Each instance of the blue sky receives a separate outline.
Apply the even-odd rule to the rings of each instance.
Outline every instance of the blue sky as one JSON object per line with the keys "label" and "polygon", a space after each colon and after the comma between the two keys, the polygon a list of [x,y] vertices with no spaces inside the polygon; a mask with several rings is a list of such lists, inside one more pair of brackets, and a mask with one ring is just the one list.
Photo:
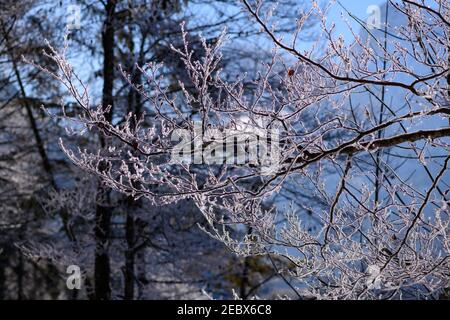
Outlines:
{"label": "blue sky", "polygon": [[[360,26],[348,16],[338,3],[334,3],[328,13],[328,23],[334,22],[337,25],[334,33],[335,37],[342,33],[346,40],[351,41],[352,36],[346,24],[345,20],[341,17],[341,13],[344,13],[344,18],[348,18],[348,20],[354,28],[357,33],[361,30]],[[356,16],[362,20],[366,21],[369,16],[366,9],[371,5],[378,5],[383,6],[386,2],[386,0],[340,0],[340,3]],[[211,0],[211,4],[206,6],[193,5],[190,9],[195,16],[202,16],[201,23],[205,23],[209,20],[219,20],[224,17],[218,17],[207,12],[214,12],[211,6],[218,6],[222,9],[225,9],[224,4],[221,5]],[[81,76],[86,79],[93,71],[92,66],[86,64],[86,61],[82,55],[77,56],[79,57],[72,57],[71,61],[73,62],[76,69]],[[272,47],[272,43],[266,38],[267,42],[261,43],[259,39],[259,45],[268,49]],[[298,45],[305,48],[310,46],[312,43],[304,42],[299,42]],[[232,12],[237,12],[242,8],[234,5],[229,8],[234,10]],[[323,5],[329,2],[325,0],[322,0]],[[85,25],[82,20],[82,29]]]}

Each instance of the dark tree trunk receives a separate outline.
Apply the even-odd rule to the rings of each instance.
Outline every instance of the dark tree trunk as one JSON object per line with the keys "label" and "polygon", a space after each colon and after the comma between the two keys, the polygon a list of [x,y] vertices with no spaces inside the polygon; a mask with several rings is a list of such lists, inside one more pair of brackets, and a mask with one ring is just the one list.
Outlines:
{"label": "dark tree trunk", "polygon": [[241,282],[240,289],[240,296],[243,300],[247,300],[247,288],[249,285],[249,259],[250,258],[246,257],[244,259],[244,264],[243,269]]}
{"label": "dark tree trunk", "polygon": [[[134,299],[135,283],[136,276],[135,275],[135,260],[136,252],[135,248],[136,242],[135,218],[133,212],[134,207],[139,206],[132,197],[127,197],[127,206],[130,210],[127,213],[125,228],[125,234],[127,245],[127,249],[125,253],[124,288],[124,300],[130,300]],[[137,119],[141,116],[141,96],[134,88],[130,88],[128,96],[128,112],[132,112],[135,115]],[[132,65],[133,71],[132,82],[135,84],[141,84],[141,73]],[[134,51],[133,35],[130,30],[130,41],[132,44],[130,51]],[[140,57],[138,63],[141,66],[143,61],[142,55],[143,55],[141,47]],[[132,118],[132,128],[136,130],[136,124]]]}
{"label": "dark tree trunk", "polygon": [[7,249],[5,245],[2,252],[0,252],[0,301],[5,300],[7,291],[6,288],[6,270],[8,262],[8,259],[6,259],[7,254],[9,257],[9,252],[6,252]]}
{"label": "dark tree trunk", "polygon": [[[247,300],[247,289],[249,286],[249,270],[250,266],[248,257],[244,257],[244,262],[242,276],[240,288],[240,296],[243,300]],[[252,229],[250,226],[247,231],[247,235],[251,235],[252,233]]]}
{"label": "dark tree trunk", "polygon": [[17,57],[14,56],[14,52],[10,45],[9,38],[9,34],[2,24],[2,32],[5,40],[5,44],[9,54],[13,68],[14,73],[19,87],[23,105],[25,107],[32,131],[35,139],[38,152],[41,158],[43,167],[48,176],[50,182],[53,188],[57,188],[53,178],[52,168],[41,136],[39,131],[38,126],[33,114],[32,108],[29,103],[28,99],[19,69],[17,65]]}
{"label": "dark tree trunk", "polygon": [[[135,276],[134,272],[135,266],[135,252],[134,248],[135,242],[135,237],[134,216],[132,212],[128,212],[127,216],[125,229],[126,233],[127,250],[125,252],[125,259],[124,282],[124,300],[132,300],[134,297],[134,282]],[[130,200],[133,201],[133,199]]]}
{"label": "dark tree trunk", "polygon": [[22,254],[19,251],[18,254],[18,260],[15,271],[16,271],[17,279],[17,300],[22,300],[24,299],[23,286],[24,266],[24,263]]}
{"label": "dark tree trunk", "polygon": [[[110,227],[111,213],[109,208],[102,203],[98,202],[96,209],[96,224],[94,230],[96,242],[95,265],[94,269],[95,287],[95,298],[98,300],[108,300],[111,298],[110,277],[110,264],[108,252],[108,242],[110,231]],[[103,91],[102,104],[104,107],[111,106],[110,110],[106,115],[106,120],[111,122],[113,114],[113,94],[114,72],[114,28],[115,0],[108,0],[105,6],[106,15],[102,32],[103,60]],[[99,197],[107,195],[107,192],[100,183],[98,190]],[[102,149],[106,144],[105,139],[100,136],[100,142]]]}

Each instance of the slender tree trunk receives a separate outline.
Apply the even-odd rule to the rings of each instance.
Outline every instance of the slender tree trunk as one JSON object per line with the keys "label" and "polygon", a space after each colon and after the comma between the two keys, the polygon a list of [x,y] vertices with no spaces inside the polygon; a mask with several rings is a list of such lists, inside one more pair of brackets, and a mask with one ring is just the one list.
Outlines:
{"label": "slender tree trunk", "polygon": [[127,249],[125,252],[125,259],[124,282],[124,300],[132,300],[134,297],[134,286],[135,276],[134,272],[135,266],[135,252],[134,248],[135,244],[135,235],[134,216],[132,212],[128,212],[127,215],[126,224],[125,228],[126,234]]}
{"label": "slender tree trunk", "polygon": [[[132,300],[134,297],[136,275],[135,274],[135,260],[136,252],[135,248],[136,242],[135,217],[133,213],[133,208],[139,205],[137,204],[132,197],[127,197],[127,207],[129,208],[127,214],[125,228],[125,234],[127,245],[127,249],[125,253],[124,288],[124,300]],[[132,112],[138,119],[141,115],[141,96],[134,88],[130,88],[128,96],[128,112]],[[139,85],[142,81],[140,72],[132,65],[133,71],[132,82]],[[131,31],[129,36],[131,44],[130,52],[133,53],[134,49],[133,35]],[[138,60],[138,64],[142,66],[143,58],[142,48],[141,47],[140,57]],[[136,123],[132,119],[132,126],[135,131],[136,129]]]}
{"label": "slender tree trunk", "polygon": [[241,299],[246,300],[247,300],[247,288],[249,285],[249,258],[247,257],[244,258],[244,263],[242,276],[240,288],[240,295]]}
{"label": "slender tree trunk", "polygon": [[[110,277],[110,264],[108,250],[108,242],[110,231],[111,210],[102,203],[99,198],[96,209],[96,224],[94,229],[96,244],[94,275],[95,281],[95,298],[98,300],[108,300],[111,298]],[[108,0],[105,6],[106,14],[102,32],[103,60],[103,91],[102,104],[104,107],[111,106],[110,112],[106,114],[106,120],[111,122],[113,113],[113,94],[114,72],[114,24],[115,0]],[[102,202],[107,198],[107,192],[99,182],[98,193],[99,197],[103,197]],[[106,145],[105,139],[100,135],[100,144],[102,148]]]}
{"label": "slender tree trunk", "polygon": [[7,253],[9,257],[9,253],[5,252],[8,249],[4,247],[2,252],[0,252],[0,301],[5,300],[6,296],[6,270],[8,262],[7,258],[6,260]]}
{"label": "slender tree trunk", "polygon": [[18,253],[18,261],[15,270],[17,277],[17,300],[22,300],[24,299],[23,286],[24,266],[24,263],[22,254],[19,251]]}
{"label": "slender tree trunk", "polygon": [[[249,261],[249,257],[244,257],[244,263],[242,275],[240,290],[240,296],[243,300],[247,300],[247,289],[249,286],[249,271],[250,266]],[[247,231],[247,235],[251,235],[252,233],[252,229],[254,229],[250,227]]]}
{"label": "slender tree trunk", "polygon": [[25,108],[33,135],[35,139],[38,152],[41,158],[42,164],[45,171],[48,174],[51,185],[56,188],[55,182],[53,178],[52,168],[48,157],[45,148],[42,138],[39,131],[37,123],[34,117],[32,109],[29,103],[28,99],[19,69],[17,65],[17,62],[10,44],[9,34],[2,24],[2,30],[5,41],[5,44],[9,54],[13,68],[14,74],[16,78],[19,88],[22,99],[22,103]]}
{"label": "slender tree trunk", "polygon": [[[375,186],[375,210],[378,208],[380,200],[379,201],[381,188],[383,177],[383,164],[382,162],[383,152],[380,148],[376,153]],[[383,123],[385,100],[386,90],[385,86],[382,86],[381,91],[381,101],[379,117],[378,122],[379,125]],[[387,2],[386,5],[385,19],[384,34],[384,43],[383,47],[386,52],[387,50],[387,41],[388,37],[387,32],[389,13],[389,2]],[[383,61],[383,69],[385,70],[387,66],[387,58],[385,53]],[[383,135],[383,130],[379,130],[376,138],[381,139]],[[383,80],[386,78],[383,74]]]}

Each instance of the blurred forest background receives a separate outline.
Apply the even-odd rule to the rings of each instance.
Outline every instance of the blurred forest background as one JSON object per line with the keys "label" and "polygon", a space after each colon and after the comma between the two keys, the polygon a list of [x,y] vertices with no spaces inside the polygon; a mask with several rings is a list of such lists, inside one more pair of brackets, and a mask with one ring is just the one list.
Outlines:
{"label": "blurred forest background", "polygon": [[[283,294],[283,286],[272,264],[276,262],[257,257],[239,258],[228,252],[224,246],[198,229],[198,224],[204,224],[204,219],[192,203],[187,200],[162,208],[155,208],[144,200],[135,201],[101,188],[95,178],[73,166],[60,150],[57,138],[77,139],[65,131],[64,121],[49,117],[40,106],[57,110],[66,93],[47,75],[24,63],[22,57],[44,64],[48,63],[42,53],[45,38],[57,48],[61,46],[69,28],[69,44],[68,55],[79,73],[90,86],[91,95],[100,103],[113,106],[111,118],[119,124],[130,111],[140,115],[144,110],[149,118],[155,111],[147,108],[145,100],[126,82],[118,69],[118,65],[132,74],[135,84],[143,81],[135,66],[150,62],[165,62],[161,75],[170,80],[167,85],[174,95],[181,93],[178,81],[187,77],[182,64],[169,47],[169,44],[182,45],[180,23],[185,20],[191,44],[201,56],[200,34],[212,43],[226,26],[230,40],[225,48],[222,68],[231,79],[243,73],[256,74],[261,62],[270,59],[269,44],[261,40],[260,33],[239,5],[233,1],[185,0],[91,0],[85,1],[1,0],[0,8],[0,299],[77,299],[96,298],[96,292],[102,292],[103,297],[125,299],[155,299],[206,298],[202,292],[214,292],[215,298],[231,298],[234,291],[244,298],[257,294],[266,297],[273,297],[272,287],[278,286],[277,294]],[[281,28],[291,31],[294,27],[288,23],[305,4],[299,0],[281,1],[278,13]],[[66,269],[70,264],[79,266],[83,274],[82,290],[69,290],[66,286]],[[94,222],[99,213],[106,213],[108,220],[100,230]],[[102,138],[86,137],[80,145],[102,145]],[[100,243],[108,249],[102,254],[96,253],[95,247]],[[310,22],[311,33],[301,36],[306,41],[313,36],[314,23]],[[95,287],[95,283],[110,283],[109,287]],[[71,113],[71,104],[66,102],[66,112]],[[267,1],[268,6],[275,2]]]}

